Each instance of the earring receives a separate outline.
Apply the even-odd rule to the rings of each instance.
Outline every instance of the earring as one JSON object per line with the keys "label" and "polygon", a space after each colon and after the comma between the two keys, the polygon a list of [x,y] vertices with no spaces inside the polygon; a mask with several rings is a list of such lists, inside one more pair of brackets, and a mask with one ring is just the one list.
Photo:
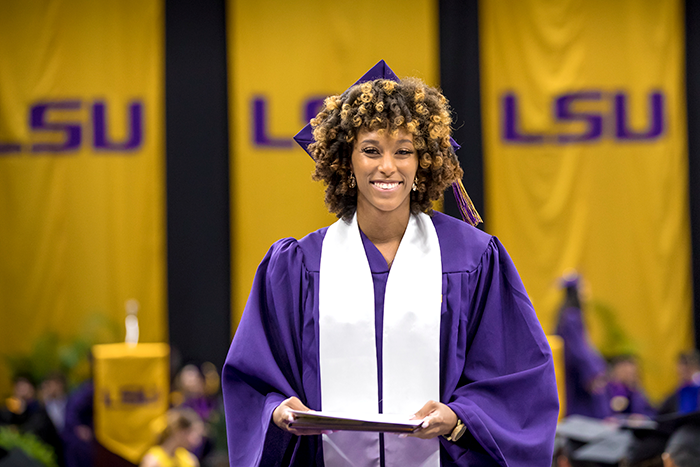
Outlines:
{"label": "earring", "polygon": [[412,191],[417,191],[418,187],[418,181],[417,176],[416,176],[412,185]]}
{"label": "earring", "polygon": [[356,186],[356,182],[355,178],[354,173],[351,172],[350,175],[348,184],[349,188],[355,188]]}

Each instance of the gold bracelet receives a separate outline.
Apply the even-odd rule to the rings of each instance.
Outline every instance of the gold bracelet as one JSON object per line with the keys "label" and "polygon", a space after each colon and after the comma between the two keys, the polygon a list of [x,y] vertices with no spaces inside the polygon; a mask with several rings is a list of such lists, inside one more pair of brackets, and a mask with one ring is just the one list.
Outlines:
{"label": "gold bracelet", "polygon": [[454,442],[458,441],[462,437],[466,431],[466,426],[459,418],[455,427],[449,436],[444,436],[447,441]]}

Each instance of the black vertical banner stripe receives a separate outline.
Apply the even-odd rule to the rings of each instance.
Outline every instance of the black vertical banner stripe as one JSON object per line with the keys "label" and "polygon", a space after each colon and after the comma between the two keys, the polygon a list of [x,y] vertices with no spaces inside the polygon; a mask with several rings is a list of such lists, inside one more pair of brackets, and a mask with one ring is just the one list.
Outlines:
{"label": "black vertical banner stripe", "polygon": [[700,27],[700,4],[694,1],[686,0],[685,5],[685,36],[686,58],[686,80],[688,140],[690,221],[691,227],[691,237],[692,265],[694,334],[696,348],[700,343],[700,184],[697,180],[700,180]]}
{"label": "black vertical banner stripe", "polygon": [[230,274],[228,116],[225,0],[194,2],[183,0],[167,0],[166,5],[166,140],[168,323],[171,346],[184,362],[211,361],[221,369],[230,341]]}
{"label": "black vertical banner stripe", "polygon": [[[479,60],[478,0],[439,0],[440,83],[444,94],[448,99],[454,111],[454,138],[461,146],[457,154],[464,172],[463,182],[472,201],[486,223],[487,217],[484,207],[483,160]],[[455,217],[461,217],[450,188],[445,195],[445,212]]]}

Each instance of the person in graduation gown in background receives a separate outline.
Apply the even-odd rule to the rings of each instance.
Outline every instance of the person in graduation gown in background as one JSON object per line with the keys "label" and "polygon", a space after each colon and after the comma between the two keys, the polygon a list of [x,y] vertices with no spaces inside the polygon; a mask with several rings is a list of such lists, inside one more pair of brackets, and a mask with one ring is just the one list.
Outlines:
{"label": "person in graduation gown in background", "polygon": [[579,288],[581,280],[580,276],[574,272],[569,272],[560,280],[565,292],[564,300],[560,308],[556,334],[563,338],[564,348],[566,386],[566,415],[581,415],[595,418],[604,419],[610,415],[606,390],[607,381],[606,376],[607,365],[603,357],[591,343],[584,320]]}
{"label": "person in graduation gown in background", "polygon": [[[514,264],[499,240],[471,226],[480,221],[461,184],[462,173],[451,137],[451,116],[447,100],[437,90],[414,78],[399,80],[382,60],[345,93],[327,98],[320,113],[295,138],[317,162],[313,178],[326,184],[326,205],[340,220],[299,240],[288,238],[275,242],[259,265],[245,310],[226,359],[222,377],[231,466],[279,465],[308,466],[477,466],[542,467],[550,465],[559,406],[550,348]],[[321,432],[296,428],[294,410],[316,410],[353,415],[365,413],[393,413],[422,420],[421,429],[406,438],[389,433]],[[430,209],[451,183],[468,224]]]}
{"label": "person in graduation gown in background", "polygon": [[642,389],[637,358],[633,355],[623,354],[611,358],[609,376],[606,388],[610,411],[612,417],[641,417],[652,418],[656,415],[656,411],[651,405]]}

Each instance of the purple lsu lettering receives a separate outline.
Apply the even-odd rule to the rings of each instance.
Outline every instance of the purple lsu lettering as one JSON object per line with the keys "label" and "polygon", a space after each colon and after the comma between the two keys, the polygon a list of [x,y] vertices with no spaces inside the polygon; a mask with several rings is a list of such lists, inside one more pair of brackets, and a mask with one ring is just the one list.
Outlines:
{"label": "purple lsu lettering", "polygon": [[0,142],[0,156],[29,150],[34,153],[64,153],[77,151],[82,147],[84,130],[92,129],[92,149],[101,152],[132,152],[140,148],[144,139],[144,105],[142,101],[136,100],[127,104],[127,121],[128,135],[121,141],[115,141],[110,138],[107,123],[107,104],[99,99],[90,104],[90,118],[88,122],[70,121],[60,118],[62,113],[81,110],[85,104],[79,100],[40,101],[29,108],[29,128],[32,133],[48,133],[61,134],[63,142],[57,143],[42,143],[24,144],[16,142]]}
{"label": "purple lsu lettering", "polygon": [[135,407],[148,405],[156,403],[160,400],[162,394],[158,387],[146,387],[135,385],[123,386],[117,389],[117,398],[114,398],[109,389],[102,389],[102,402],[106,408],[124,408],[130,406]]}
{"label": "purple lsu lettering", "polygon": [[[548,143],[567,144],[599,141],[607,136],[617,141],[649,141],[659,139],[663,134],[667,127],[664,117],[665,96],[661,91],[653,91],[649,93],[649,122],[645,130],[639,131],[631,128],[629,120],[629,97],[626,92],[606,93],[599,91],[581,91],[561,94],[555,97],[553,106],[554,122],[558,124],[582,123],[585,127],[584,131],[577,133],[527,133],[520,129],[519,109],[519,99],[515,93],[507,93],[502,96],[500,106],[502,127],[501,132],[502,139],[507,143],[524,144],[544,144]],[[293,148],[293,140],[289,137],[279,137],[271,136],[269,130],[268,99],[263,96],[254,96],[251,100],[253,130],[252,133],[254,146],[267,148],[288,149]],[[322,109],[324,97],[313,96],[303,101],[301,112],[303,123],[310,121]],[[590,111],[576,110],[577,105],[586,102],[606,105],[612,110]]]}
{"label": "purple lsu lettering", "polygon": [[[263,148],[290,149],[294,147],[292,136],[284,137],[278,137],[270,136],[268,124],[269,119],[268,112],[268,103],[269,99],[263,96],[254,96],[251,100],[251,105],[253,128],[252,134],[254,145]],[[301,117],[304,125],[317,115],[322,108],[325,97],[320,97],[317,95],[306,99],[302,103],[302,108]]]}
{"label": "purple lsu lettering", "polygon": [[[658,139],[664,134],[667,124],[664,120],[665,97],[661,91],[650,91],[648,98],[647,129],[640,131],[632,129],[629,120],[629,97],[626,92],[606,93],[599,91],[580,91],[555,96],[553,110],[555,124],[583,123],[585,130],[578,133],[527,133],[521,130],[519,115],[519,99],[514,92],[506,93],[501,98],[500,107],[502,127],[501,132],[502,141],[508,143],[537,145],[549,143],[566,144],[599,141],[606,136],[617,141],[649,141]],[[608,113],[604,109],[597,112],[576,110],[576,104],[586,103],[609,108]]]}

